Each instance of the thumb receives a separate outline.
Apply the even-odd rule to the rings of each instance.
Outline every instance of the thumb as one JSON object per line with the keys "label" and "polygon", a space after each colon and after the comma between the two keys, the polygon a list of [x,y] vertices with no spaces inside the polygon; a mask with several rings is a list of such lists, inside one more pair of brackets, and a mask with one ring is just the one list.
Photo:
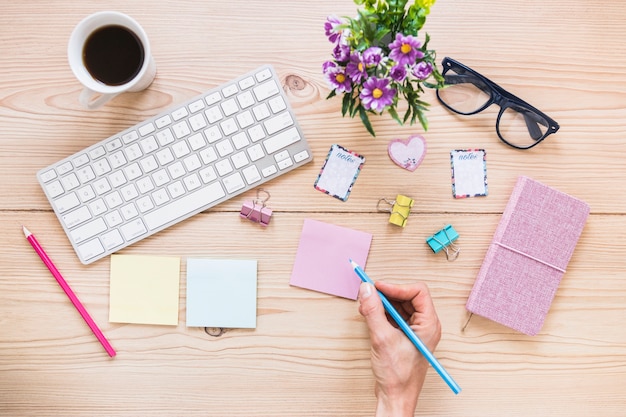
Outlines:
{"label": "thumb", "polygon": [[367,325],[372,335],[379,334],[383,332],[389,324],[387,320],[382,302],[375,289],[375,287],[368,283],[363,282],[360,287],[358,298],[360,303],[359,308],[359,312],[365,319]]}

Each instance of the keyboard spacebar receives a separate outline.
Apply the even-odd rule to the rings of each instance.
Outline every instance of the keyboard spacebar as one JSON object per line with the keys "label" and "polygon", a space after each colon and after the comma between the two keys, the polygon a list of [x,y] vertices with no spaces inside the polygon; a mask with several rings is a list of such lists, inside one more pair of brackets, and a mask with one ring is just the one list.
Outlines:
{"label": "keyboard spacebar", "polygon": [[153,230],[184,216],[205,206],[225,196],[225,193],[219,181],[218,181],[184,196],[147,214],[144,219],[149,230]]}

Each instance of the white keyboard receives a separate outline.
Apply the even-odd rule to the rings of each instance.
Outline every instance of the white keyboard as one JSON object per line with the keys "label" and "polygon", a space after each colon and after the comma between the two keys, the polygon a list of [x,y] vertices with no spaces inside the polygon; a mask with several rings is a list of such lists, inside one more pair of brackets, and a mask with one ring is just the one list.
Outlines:
{"label": "white keyboard", "polygon": [[292,111],[274,69],[269,65],[255,70],[106,139],[39,171],[37,178],[82,263],[88,264],[300,166],[312,160],[312,154]]}

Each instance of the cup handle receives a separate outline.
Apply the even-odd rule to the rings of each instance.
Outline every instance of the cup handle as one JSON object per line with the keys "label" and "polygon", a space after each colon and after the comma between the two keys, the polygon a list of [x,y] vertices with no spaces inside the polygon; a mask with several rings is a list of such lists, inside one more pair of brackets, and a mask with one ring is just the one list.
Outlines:
{"label": "cup handle", "polygon": [[95,109],[100,107],[110,100],[115,97],[119,93],[107,94],[101,94],[98,98],[97,93],[85,87],[81,92],[79,97],[79,101],[81,104],[89,109]]}

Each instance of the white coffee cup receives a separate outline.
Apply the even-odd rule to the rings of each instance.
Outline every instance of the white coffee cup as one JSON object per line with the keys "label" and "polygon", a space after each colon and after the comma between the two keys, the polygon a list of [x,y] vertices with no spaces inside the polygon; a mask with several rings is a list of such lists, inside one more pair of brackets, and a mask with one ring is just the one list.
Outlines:
{"label": "white coffee cup", "polygon": [[101,11],[86,17],[74,28],[68,43],[68,57],[70,66],[74,74],[84,87],[79,97],[80,103],[90,109],[98,108],[119,94],[125,92],[136,92],[145,89],[152,83],[156,74],[156,65],[151,53],[149,40],[143,28],[131,17],[121,13],[112,11]]}

